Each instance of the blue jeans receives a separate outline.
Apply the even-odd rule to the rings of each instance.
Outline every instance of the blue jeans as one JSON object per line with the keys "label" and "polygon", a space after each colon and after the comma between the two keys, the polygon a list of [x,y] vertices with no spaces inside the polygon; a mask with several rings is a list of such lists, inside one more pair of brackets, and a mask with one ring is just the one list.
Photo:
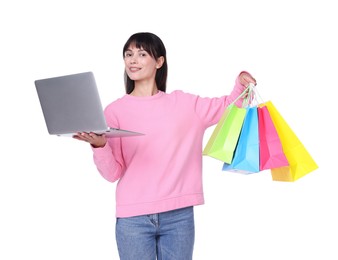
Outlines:
{"label": "blue jeans", "polygon": [[195,233],[194,222],[194,216],[193,207],[188,207],[171,211],[155,214],[123,218],[117,218],[116,225],[116,238],[119,254],[121,260],[192,260]]}

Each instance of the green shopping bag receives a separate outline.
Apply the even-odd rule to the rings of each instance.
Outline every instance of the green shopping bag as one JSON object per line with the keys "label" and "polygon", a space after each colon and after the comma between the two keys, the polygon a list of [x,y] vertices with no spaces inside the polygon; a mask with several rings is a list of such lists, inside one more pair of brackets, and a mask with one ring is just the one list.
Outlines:
{"label": "green shopping bag", "polygon": [[232,161],[234,153],[245,117],[246,109],[237,107],[233,102],[227,107],[222,116],[220,120],[217,124],[204,149],[202,154],[209,156],[224,162],[230,164]]}

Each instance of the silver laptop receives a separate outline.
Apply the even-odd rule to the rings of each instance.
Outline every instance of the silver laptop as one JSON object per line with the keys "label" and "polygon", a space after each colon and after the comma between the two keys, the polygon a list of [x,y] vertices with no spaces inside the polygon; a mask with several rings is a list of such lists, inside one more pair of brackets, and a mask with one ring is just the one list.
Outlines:
{"label": "silver laptop", "polygon": [[102,106],[94,76],[92,72],[85,72],[76,74],[36,80],[35,84],[44,117],[49,134],[54,135],[71,137],[78,132],[93,132],[99,134],[104,134],[108,137],[119,137],[143,135],[140,133],[128,130],[108,127],[104,117]]}

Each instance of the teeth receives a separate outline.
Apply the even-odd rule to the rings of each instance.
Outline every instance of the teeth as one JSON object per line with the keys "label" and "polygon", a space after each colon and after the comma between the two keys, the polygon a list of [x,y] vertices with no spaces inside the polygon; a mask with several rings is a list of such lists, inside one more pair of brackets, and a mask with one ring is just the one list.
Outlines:
{"label": "teeth", "polygon": [[134,72],[140,70],[139,68],[130,68],[130,71]]}

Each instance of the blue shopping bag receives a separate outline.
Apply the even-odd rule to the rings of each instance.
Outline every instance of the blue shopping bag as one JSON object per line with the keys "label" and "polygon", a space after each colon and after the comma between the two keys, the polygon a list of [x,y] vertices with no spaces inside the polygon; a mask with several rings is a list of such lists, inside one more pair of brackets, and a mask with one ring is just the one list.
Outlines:
{"label": "blue shopping bag", "polygon": [[232,162],[229,164],[224,162],[222,170],[225,171],[239,172],[240,173],[247,174],[259,172],[259,142],[258,121],[258,117],[257,106],[252,107],[247,107],[245,116],[243,124],[233,158]]}

